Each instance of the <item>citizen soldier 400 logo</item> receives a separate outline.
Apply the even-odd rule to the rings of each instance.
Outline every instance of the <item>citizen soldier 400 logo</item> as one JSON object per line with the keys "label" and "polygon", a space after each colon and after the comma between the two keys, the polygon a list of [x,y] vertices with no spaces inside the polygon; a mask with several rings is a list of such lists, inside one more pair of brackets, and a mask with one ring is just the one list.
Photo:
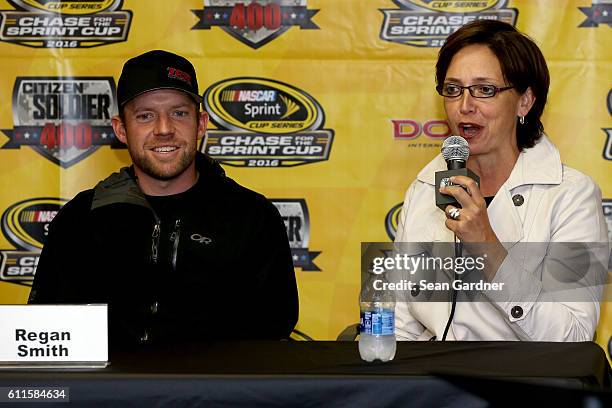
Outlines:
{"label": "citizen soldier 400 logo", "polygon": [[213,26],[218,26],[237,39],[252,48],[256,49],[266,44],[279,36],[293,26],[298,26],[302,29],[316,29],[320,28],[310,20],[319,10],[307,9],[307,0],[204,0],[204,9],[191,11],[201,20],[191,29],[209,29]]}
{"label": "citizen soldier 400 logo", "polygon": [[322,129],[324,122],[324,113],[317,101],[305,92],[285,83],[263,78],[232,78],[214,84],[204,93],[204,104],[218,130],[208,130],[201,146],[201,151],[228,165],[244,167],[266,167],[293,166],[327,160],[329,156],[334,134],[332,129]]}
{"label": "citizen soldier 400 logo", "polygon": [[48,232],[49,225],[61,207],[65,204],[67,200],[54,198],[35,198],[19,202],[6,209],[2,215],[1,224],[2,231],[7,240],[15,246],[16,250],[0,250],[1,261],[0,266],[0,280],[17,284],[30,285],[34,277],[38,263],[40,252]]}
{"label": "citizen soldier 400 logo", "polygon": [[380,9],[384,15],[384,21],[381,29],[380,38],[384,40],[413,46],[426,47],[441,47],[449,35],[465,24],[478,19],[487,19],[500,20],[515,25],[518,13],[517,9],[505,8],[508,0],[479,0],[475,1],[455,0],[392,0],[401,9]]}
{"label": "citizen soldier 400 logo", "polygon": [[592,0],[592,7],[578,7],[579,10],[586,15],[587,19],[582,22],[578,27],[585,28],[597,27],[601,24],[606,24],[612,28],[612,0]]}
{"label": "citizen soldier 400 logo", "polygon": [[6,10],[0,11],[2,22],[0,28],[0,41],[40,48],[85,48],[126,41],[131,23],[132,13],[128,10],[120,10],[123,0],[7,0],[16,10]]}
{"label": "citizen soldier 400 logo", "polygon": [[302,268],[303,271],[322,271],[313,261],[321,252],[319,251],[311,252],[308,250],[310,231],[310,223],[308,210],[305,199],[271,199],[270,201],[276,206],[285,224],[292,254],[294,267]]}
{"label": "citizen soldier 400 logo", "polygon": [[124,147],[115,137],[111,124],[111,117],[117,114],[117,107],[114,78],[110,77],[76,77],[72,78],[54,77],[17,77],[13,90],[13,111],[14,129],[2,129],[10,140],[1,149],[18,149],[22,146],[29,146],[44,157],[65,168],[69,167],[87,157],[103,145],[110,145],[117,148]]}
{"label": "citizen soldier 400 logo", "polygon": [[[606,141],[603,154],[604,158],[608,160],[612,160],[612,128],[602,128],[606,134]],[[610,114],[612,115],[612,89],[608,92],[607,102],[607,106]]]}

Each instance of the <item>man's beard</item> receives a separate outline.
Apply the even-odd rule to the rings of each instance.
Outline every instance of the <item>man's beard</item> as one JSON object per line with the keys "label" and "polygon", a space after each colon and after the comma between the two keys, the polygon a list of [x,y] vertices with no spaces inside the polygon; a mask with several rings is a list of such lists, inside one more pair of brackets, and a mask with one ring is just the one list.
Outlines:
{"label": "man's beard", "polygon": [[146,174],[155,179],[163,181],[171,180],[182,174],[191,164],[195,159],[196,153],[195,146],[186,145],[182,150],[182,154],[175,161],[168,165],[159,164],[145,154],[137,151],[133,151],[128,145],[128,150],[134,165]]}

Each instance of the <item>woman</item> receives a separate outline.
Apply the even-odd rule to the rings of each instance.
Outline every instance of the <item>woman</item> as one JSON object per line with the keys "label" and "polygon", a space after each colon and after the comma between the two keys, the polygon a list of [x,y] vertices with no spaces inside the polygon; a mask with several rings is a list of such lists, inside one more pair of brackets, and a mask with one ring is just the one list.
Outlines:
{"label": "woman", "polygon": [[[444,97],[444,105],[451,131],[467,140],[471,152],[466,167],[480,176],[480,185],[468,177],[456,176],[450,180],[456,185],[440,189],[441,193],[453,196],[461,208],[450,206],[443,213],[435,205],[434,173],[447,168],[444,159],[439,155],[422,170],[407,191],[395,242],[452,242],[456,236],[465,246],[483,242],[488,250],[484,278],[489,282],[503,283],[503,291],[483,293],[482,302],[419,302],[418,293],[412,292],[413,299],[398,303],[396,309],[396,331],[398,339],[411,340],[508,340],[587,341],[592,339],[598,320],[600,287],[587,285],[588,299],[550,298],[547,275],[553,268],[550,252],[555,242],[601,242],[607,248],[607,230],[602,211],[600,190],[590,178],[561,163],[558,150],[544,134],[540,119],[546,102],[549,83],[548,68],[541,52],[534,42],[510,25],[499,21],[479,20],[464,26],[450,36],[440,51],[436,69],[437,92]],[[524,242],[546,243],[542,251],[527,247],[527,254],[518,255],[512,245]],[[607,249],[598,252],[598,260],[607,259]],[[602,268],[596,278],[601,280],[606,273]]]}

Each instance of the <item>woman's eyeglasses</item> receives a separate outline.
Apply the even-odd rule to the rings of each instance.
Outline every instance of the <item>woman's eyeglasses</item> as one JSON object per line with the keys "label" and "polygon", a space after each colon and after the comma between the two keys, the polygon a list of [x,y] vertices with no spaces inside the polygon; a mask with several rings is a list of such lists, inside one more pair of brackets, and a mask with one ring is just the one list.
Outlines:
{"label": "woman's eyeglasses", "polygon": [[463,94],[464,89],[468,89],[471,96],[477,98],[489,98],[494,97],[497,93],[514,88],[513,86],[505,87],[498,87],[488,84],[478,84],[467,86],[462,86],[450,83],[445,83],[436,87],[437,92],[442,96],[449,98],[454,98]]}

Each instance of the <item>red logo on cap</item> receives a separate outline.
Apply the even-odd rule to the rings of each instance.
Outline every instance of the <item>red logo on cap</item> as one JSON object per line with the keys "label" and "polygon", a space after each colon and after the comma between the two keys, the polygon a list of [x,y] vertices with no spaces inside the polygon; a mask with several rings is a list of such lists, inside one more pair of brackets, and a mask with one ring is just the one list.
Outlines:
{"label": "red logo on cap", "polygon": [[191,79],[190,75],[183,71],[175,68],[169,67],[167,68],[168,72],[168,77],[171,78],[175,78],[185,82],[191,85]]}

